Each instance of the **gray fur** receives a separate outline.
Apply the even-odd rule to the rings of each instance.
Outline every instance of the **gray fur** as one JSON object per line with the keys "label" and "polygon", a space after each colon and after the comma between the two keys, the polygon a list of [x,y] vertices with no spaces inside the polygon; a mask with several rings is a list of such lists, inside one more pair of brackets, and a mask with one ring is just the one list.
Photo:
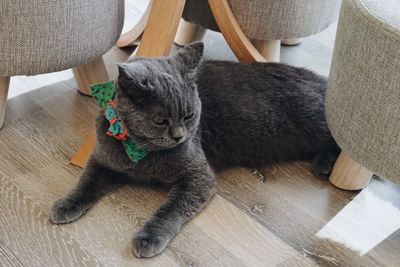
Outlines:
{"label": "gray fur", "polygon": [[[151,152],[136,165],[126,155],[122,145],[118,140],[105,135],[108,125],[101,114],[97,119],[97,143],[96,148],[82,174],[78,185],[64,198],[55,203],[50,214],[53,223],[66,223],[76,220],[96,203],[103,195],[120,186],[131,182],[151,184],[160,182],[171,186],[168,198],[133,238],[133,252],[139,257],[151,257],[161,252],[186,222],[203,209],[216,192],[216,179],[211,167],[216,171],[237,165],[253,167],[290,160],[314,159],[315,173],[324,179],[328,176],[339,150],[328,130],[324,116],[324,98],[326,83],[325,79],[307,70],[282,64],[266,63],[200,62],[203,51],[203,43],[195,43],[182,49],[174,56],[155,59],[137,59],[131,63],[120,66],[119,86],[116,100],[118,113],[127,127],[129,136],[137,143]],[[156,125],[151,119],[156,115],[168,120],[166,126]]]}

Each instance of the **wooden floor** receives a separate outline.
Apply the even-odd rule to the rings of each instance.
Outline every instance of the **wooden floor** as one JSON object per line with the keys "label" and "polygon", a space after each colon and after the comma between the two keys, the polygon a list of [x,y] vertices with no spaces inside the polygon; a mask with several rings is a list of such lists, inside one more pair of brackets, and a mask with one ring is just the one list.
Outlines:
{"label": "wooden floor", "polygon": [[[49,209],[54,200],[62,196],[73,187],[81,170],[68,164],[68,160],[77,149],[93,126],[93,118],[98,108],[92,99],[76,93],[77,87],[67,72],[45,76],[58,80],[32,91],[32,80],[39,83],[41,76],[15,78],[12,85],[16,96],[20,90],[30,91],[9,100],[5,124],[0,133],[0,266],[400,266],[400,188],[376,176],[367,189],[360,192],[349,192],[336,189],[327,182],[316,180],[310,172],[310,164],[306,162],[297,162],[266,168],[260,170],[266,178],[265,182],[260,181],[252,169],[237,168],[219,174],[219,193],[207,208],[197,217],[185,226],[183,230],[160,256],[150,259],[138,259],[132,256],[130,242],[133,234],[164,199],[166,192],[159,188],[131,187],[123,188],[106,197],[81,219],[74,223],[61,226],[52,225],[48,219]],[[308,39],[298,47],[282,48],[282,61],[295,65],[306,66],[324,75],[328,74],[335,29],[334,25],[328,31]],[[215,33],[208,33],[205,38],[207,58],[234,59],[220,35]],[[108,70],[115,75],[116,69],[114,63],[124,61],[132,50],[120,50],[115,48],[106,55]]]}

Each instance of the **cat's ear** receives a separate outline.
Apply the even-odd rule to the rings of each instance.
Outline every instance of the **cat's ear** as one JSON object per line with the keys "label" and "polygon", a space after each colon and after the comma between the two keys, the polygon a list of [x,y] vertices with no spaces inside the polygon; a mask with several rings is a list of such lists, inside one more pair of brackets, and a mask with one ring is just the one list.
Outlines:
{"label": "cat's ear", "polygon": [[148,81],[147,69],[143,66],[140,64],[132,62],[133,63],[122,64],[118,64],[118,72],[119,70],[118,81],[119,89],[132,91],[132,89],[145,89],[147,85]]}
{"label": "cat's ear", "polygon": [[204,49],[204,44],[201,42],[194,42],[180,49],[176,55],[174,57],[177,62],[179,65],[179,67],[189,70],[193,70],[197,68],[202,58]]}
{"label": "cat's ear", "polygon": [[131,79],[128,75],[126,71],[125,66],[127,64],[117,64],[118,70],[118,79],[119,83],[121,81],[131,80]]}

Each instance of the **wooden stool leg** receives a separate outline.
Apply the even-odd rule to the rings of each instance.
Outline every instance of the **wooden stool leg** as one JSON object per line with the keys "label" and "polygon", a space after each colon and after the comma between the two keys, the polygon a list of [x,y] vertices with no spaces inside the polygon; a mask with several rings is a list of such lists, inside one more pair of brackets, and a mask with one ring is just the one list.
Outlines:
{"label": "wooden stool leg", "polygon": [[102,57],[99,57],[94,61],[90,63],[77,66],[77,67],[73,68],[73,73],[79,88],[80,92],[86,95],[91,95],[90,85],[96,83],[105,82],[109,80],[106,68]]}
{"label": "wooden stool leg", "polygon": [[0,77],[0,128],[3,126],[4,122],[5,114],[6,110],[6,106],[8,91],[9,89],[10,77]]}
{"label": "wooden stool leg", "polygon": [[265,62],[265,59],[254,46],[242,30],[235,17],[234,16],[229,4],[228,0],[208,0],[208,3],[218,26],[225,39],[239,61],[248,62],[252,62],[256,61],[261,62]]}
{"label": "wooden stool leg", "polygon": [[329,181],[335,186],[342,189],[349,190],[358,190],[362,189],[367,186],[369,182],[372,177],[373,173],[353,160],[342,151],[335,164],[331,175]]}
{"label": "wooden stool leg", "polygon": [[150,0],[148,5],[144,13],[135,26],[127,32],[121,35],[119,39],[116,44],[117,47],[121,48],[133,45],[137,45],[139,43],[140,39],[141,36],[145,29],[149,17],[153,2],[153,0]]}
{"label": "wooden stool leg", "polygon": [[86,138],[83,145],[81,146],[79,150],[70,160],[70,164],[80,167],[84,167],[84,166],[89,158],[89,157],[93,151],[95,146],[95,135],[91,132]]}
{"label": "wooden stool leg", "polygon": [[181,18],[178,28],[176,36],[175,35],[174,43],[180,46],[184,46],[195,41],[197,41],[201,40],[204,36],[206,30],[203,28],[195,24],[188,22]]}
{"label": "wooden stool leg", "polygon": [[280,53],[281,41],[279,40],[252,40],[252,42],[255,47],[260,53],[269,62],[280,62]]}

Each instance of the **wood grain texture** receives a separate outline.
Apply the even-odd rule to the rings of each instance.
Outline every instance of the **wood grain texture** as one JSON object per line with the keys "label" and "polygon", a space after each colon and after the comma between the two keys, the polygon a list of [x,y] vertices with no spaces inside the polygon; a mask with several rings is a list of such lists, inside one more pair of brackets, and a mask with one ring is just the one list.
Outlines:
{"label": "wood grain texture", "polygon": [[248,176],[253,171],[241,168],[236,168],[220,174],[220,194],[250,215],[256,218],[264,226],[298,251],[307,255],[319,264],[332,264],[332,259],[340,265],[345,265],[349,262],[358,262],[368,266],[375,266],[380,261],[367,255],[362,257],[355,252],[329,240],[319,238],[314,235],[351,201],[353,193],[344,191],[327,186],[325,182],[319,181],[311,174],[309,165],[301,163],[293,163],[267,168],[262,171],[267,178],[266,183],[259,182],[255,177]]}
{"label": "wood grain texture", "polygon": [[237,57],[239,61],[248,62],[255,62],[253,61],[265,62],[265,59],[252,44],[242,30],[240,26],[236,20],[234,16],[227,0],[209,0],[208,2],[216,22],[224,37],[227,42],[234,53]]}
{"label": "wood grain texture", "polygon": [[294,255],[296,251],[281,240],[275,235],[263,227],[251,217],[245,214],[239,209],[217,194],[205,211],[193,220],[193,224],[197,225],[217,242],[230,251],[234,255],[241,259],[246,259],[245,263],[249,266],[263,266],[261,265],[272,266],[281,262]]}
{"label": "wood grain texture", "polygon": [[136,58],[140,56],[153,57],[164,56],[169,55],[182,13],[185,4],[185,0],[172,0],[168,1],[160,0],[153,0],[153,3],[148,22],[136,54]]}
{"label": "wood grain texture", "polygon": [[89,96],[91,95],[90,84],[105,82],[109,80],[108,74],[102,56],[92,62],[87,64],[83,64],[73,68],[73,73],[78,85],[79,91],[84,94]]}
{"label": "wood grain texture", "polygon": [[23,267],[22,263],[21,263],[11,250],[0,240],[0,266],[5,267]]}
{"label": "wood grain texture", "polygon": [[[86,138],[83,144],[79,149],[85,151],[92,151],[95,146],[95,137],[93,134],[89,134]],[[82,162],[87,162],[88,158],[86,154],[81,153],[77,153],[72,159],[71,157],[70,164],[80,167],[81,167]]]}
{"label": "wood grain texture", "polygon": [[276,265],[278,267],[294,267],[292,266],[301,267],[314,267],[318,266],[315,262],[308,257],[307,256],[304,252],[304,254],[297,253],[299,254],[297,254],[282,262]]}
{"label": "wood grain texture", "polygon": [[0,237],[3,243],[13,251],[23,265],[30,266],[100,266],[99,262],[79,245],[77,242],[68,235],[57,231],[57,226],[49,226],[48,216],[28,199],[18,189],[3,178],[0,178],[0,209],[3,213],[0,217]]}
{"label": "wood grain texture", "polygon": [[7,98],[9,88],[10,78],[11,77],[1,77],[0,75],[0,129],[1,129],[4,123],[4,119],[5,115]]}
{"label": "wood grain texture", "polygon": [[366,168],[357,163],[343,152],[341,152],[336,162],[329,180],[332,184],[339,188],[347,190],[359,190],[365,188],[369,182],[372,177],[373,173]]}

